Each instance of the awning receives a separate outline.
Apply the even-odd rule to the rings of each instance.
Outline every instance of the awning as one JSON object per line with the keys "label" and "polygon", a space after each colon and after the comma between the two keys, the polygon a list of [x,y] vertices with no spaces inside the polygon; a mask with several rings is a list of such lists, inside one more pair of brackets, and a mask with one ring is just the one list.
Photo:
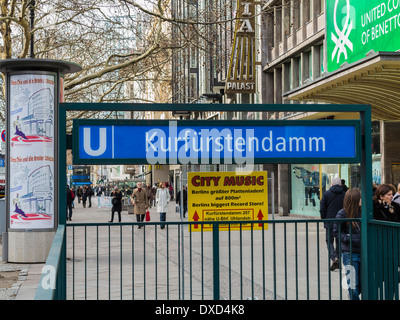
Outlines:
{"label": "awning", "polygon": [[284,98],[292,100],[322,102],[337,104],[366,104],[371,105],[372,111],[372,120],[400,120],[400,52],[379,52],[370,54],[365,58],[347,66],[343,66],[338,70],[323,76],[308,84],[302,86],[284,94]]}

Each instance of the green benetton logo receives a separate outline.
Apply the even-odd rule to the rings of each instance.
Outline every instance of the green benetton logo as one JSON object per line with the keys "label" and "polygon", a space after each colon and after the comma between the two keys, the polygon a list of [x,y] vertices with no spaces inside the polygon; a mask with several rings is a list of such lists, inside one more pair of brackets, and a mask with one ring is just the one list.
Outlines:
{"label": "green benetton logo", "polygon": [[339,63],[341,54],[342,55],[343,53],[346,61],[348,57],[347,48],[353,51],[353,43],[349,39],[349,37],[353,27],[353,23],[350,19],[350,5],[349,0],[346,0],[346,4],[347,14],[345,20],[345,24],[344,22],[342,31],[338,26],[337,21],[337,11],[339,0],[336,0],[334,10],[334,14],[333,18],[334,22],[334,27],[336,34],[331,33],[331,38],[335,45],[334,49],[332,53],[332,58],[331,56],[332,62],[337,57],[337,63]]}

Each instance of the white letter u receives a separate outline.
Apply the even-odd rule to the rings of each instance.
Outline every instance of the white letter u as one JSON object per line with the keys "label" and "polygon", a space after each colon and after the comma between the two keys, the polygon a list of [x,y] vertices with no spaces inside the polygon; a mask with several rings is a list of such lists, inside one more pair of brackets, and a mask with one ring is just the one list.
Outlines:
{"label": "white letter u", "polygon": [[91,147],[91,142],[90,144],[91,138],[91,128],[84,128],[84,151],[89,155],[95,157],[102,155],[106,150],[107,145],[106,141],[107,135],[106,136],[107,130],[106,128],[99,128],[99,146],[97,150],[93,150]]}

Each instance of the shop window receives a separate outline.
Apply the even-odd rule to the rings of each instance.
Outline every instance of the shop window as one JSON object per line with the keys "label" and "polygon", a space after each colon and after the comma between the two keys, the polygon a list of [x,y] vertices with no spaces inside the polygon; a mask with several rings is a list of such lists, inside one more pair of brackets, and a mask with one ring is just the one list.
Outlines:
{"label": "shop window", "polygon": [[290,212],[292,214],[307,216],[320,217],[320,200],[323,193],[330,188],[332,179],[339,176],[340,165],[336,164],[301,164],[297,165],[292,165],[291,170],[291,178],[292,208]]}

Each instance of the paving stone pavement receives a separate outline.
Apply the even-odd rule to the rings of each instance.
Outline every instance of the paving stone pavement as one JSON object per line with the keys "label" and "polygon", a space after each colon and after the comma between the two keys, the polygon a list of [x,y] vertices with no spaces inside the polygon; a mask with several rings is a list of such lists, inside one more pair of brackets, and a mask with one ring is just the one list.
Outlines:
{"label": "paving stone pavement", "polygon": [[[7,288],[0,288],[0,300],[15,300],[18,294],[20,288],[27,278],[30,269],[30,265],[20,264],[16,264],[4,262],[0,262],[0,274],[4,274],[8,272],[13,272],[18,271],[19,273],[18,277],[15,279],[15,283],[12,284],[11,288],[5,287]],[[0,245],[0,257],[2,253],[2,249]],[[1,280],[0,283],[1,286]]]}
{"label": "paving stone pavement", "polygon": [[[33,300],[41,277],[41,273],[44,263],[32,264],[16,264],[4,262],[0,262],[0,272],[15,271],[19,271],[19,275],[12,287],[13,288],[0,288],[0,300]],[[229,267],[229,262],[224,260],[221,254],[221,275],[227,275],[231,269],[232,277],[228,279],[221,276],[221,293],[225,298],[229,296],[225,293],[230,288],[242,288],[244,292],[251,292],[253,289],[255,297],[262,298],[262,285],[256,283],[255,285],[248,279],[241,276],[241,270],[235,270],[234,266]],[[110,218],[110,209],[99,209],[97,206],[97,198],[93,198],[93,207],[89,208],[82,208],[82,204],[75,203],[75,209],[73,212],[72,223],[96,222],[107,223]],[[212,274],[211,267],[211,263],[205,257],[205,265],[206,275],[204,288],[212,291],[211,280],[206,277]],[[175,201],[171,201],[170,208],[167,217],[167,221],[179,221],[179,215],[175,213]],[[136,218],[134,214],[128,214],[127,211],[122,211],[122,222],[136,222]],[[194,265],[202,263],[199,259],[197,251],[201,252],[199,247],[194,246],[193,257]],[[319,238],[321,250],[321,254],[326,255],[324,233],[321,233]],[[151,247],[151,235],[155,235],[154,229],[151,231],[146,229],[146,243]],[[339,273],[332,273],[332,283],[339,283]],[[274,299],[273,292],[267,289],[265,299],[270,300]],[[151,211],[153,219],[157,222],[159,219],[154,206]],[[277,231],[277,243],[285,243],[282,239],[283,233]],[[299,243],[305,243],[303,239],[305,234],[299,229]],[[299,281],[301,281],[307,276],[308,272],[299,272]],[[283,299],[284,291],[280,290],[275,299]],[[310,226],[310,236],[316,234],[315,226]],[[273,243],[269,241],[266,248],[267,252],[272,252],[269,246]],[[296,275],[289,272],[288,277],[289,281]],[[221,242],[225,241],[223,237],[227,233],[221,233]],[[329,263],[329,258],[324,258],[321,260]],[[170,256],[173,256],[173,249],[171,246],[170,251]],[[299,259],[299,265],[307,265]],[[162,247],[160,243],[158,248],[161,254]],[[322,268],[322,274],[326,273],[326,268]],[[278,219],[287,219],[287,217],[275,217]],[[262,258],[256,255],[255,260],[259,260]],[[335,293],[332,298],[337,299],[337,293]],[[293,251],[291,247],[289,245],[288,252]],[[277,250],[277,254],[285,251],[283,250]],[[288,243],[295,243],[288,238]],[[272,278],[267,274],[270,283]],[[272,269],[266,269],[270,274]],[[297,217],[290,217],[290,219],[297,219]],[[2,248],[0,244],[0,258]],[[174,262],[171,259],[171,268]],[[173,278],[170,283],[176,282]],[[244,253],[249,250],[245,248]],[[149,263],[148,268],[152,270]],[[143,237],[144,233],[138,237]],[[184,244],[188,244],[187,239]],[[300,299],[305,299],[302,295]],[[303,259],[306,255],[302,254]],[[326,286],[322,285],[325,290]]]}

